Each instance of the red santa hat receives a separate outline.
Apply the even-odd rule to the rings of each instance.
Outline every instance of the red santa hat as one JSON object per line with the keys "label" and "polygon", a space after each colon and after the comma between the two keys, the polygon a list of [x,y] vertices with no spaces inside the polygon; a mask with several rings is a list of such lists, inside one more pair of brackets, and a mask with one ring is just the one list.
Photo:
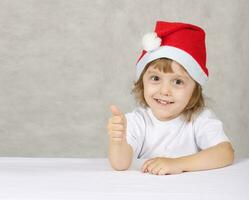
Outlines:
{"label": "red santa hat", "polygon": [[173,60],[177,62],[182,65],[193,79],[201,85],[204,85],[208,78],[208,70],[206,66],[206,55],[205,38],[205,34],[204,30],[197,26],[190,24],[174,22],[168,22],[158,21],[155,28],[155,32],[146,34],[143,38],[143,51],[137,62],[136,67],[136,76],[137,80],[138,80],[145,66],[150,62],[159,58],[168,58]]}

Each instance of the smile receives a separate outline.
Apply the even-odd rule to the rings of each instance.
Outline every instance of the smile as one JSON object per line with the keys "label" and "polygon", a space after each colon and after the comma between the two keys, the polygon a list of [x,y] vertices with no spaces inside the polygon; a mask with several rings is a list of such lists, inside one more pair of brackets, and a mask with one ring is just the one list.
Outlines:
{"label": "smile", "polygon": [[175,102],[172,102],[164,100],[158,99],[153,99],[156,100],[159,104],[164,105],[173,104]]}

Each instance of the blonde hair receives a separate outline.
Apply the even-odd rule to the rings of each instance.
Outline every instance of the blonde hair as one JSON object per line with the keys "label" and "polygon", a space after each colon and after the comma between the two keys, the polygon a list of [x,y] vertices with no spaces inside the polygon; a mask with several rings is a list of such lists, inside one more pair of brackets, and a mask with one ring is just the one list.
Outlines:
{"label": "blonde hair", "polygon": [[[143,107],[148,107],[148,105],[144,97],[144,93],[143,78],[144,75],[149,66],[154,66],[154,68],[164,72],[165,73],[173,72],[171,65],[172,64],[172,60],[167,58],[159,58],[147,64],[144,69],[140,76],[139,80],[136,81],[132,90],[132,92],[135,96],[135,98],[139,105]],[[205,103],[204,98],[202,93],[202,89],[201,85],[196,82],[195,87],[191,97],[187,105],[184,109],[182,113],[184,119],[188,122],[192,121],[196,115],[200,113],[203,109],[205,107]]]}

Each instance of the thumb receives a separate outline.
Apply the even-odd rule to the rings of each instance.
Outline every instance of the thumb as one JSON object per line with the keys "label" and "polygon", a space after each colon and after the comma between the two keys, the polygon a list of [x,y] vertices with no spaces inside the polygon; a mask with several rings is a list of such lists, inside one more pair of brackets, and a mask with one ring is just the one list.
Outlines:
{"label": "thumb", "polygon": [[117,106],[113,105],[111,105],[110,108],[111,111],[114,116],[119,116],[124,114],[119,110]]}

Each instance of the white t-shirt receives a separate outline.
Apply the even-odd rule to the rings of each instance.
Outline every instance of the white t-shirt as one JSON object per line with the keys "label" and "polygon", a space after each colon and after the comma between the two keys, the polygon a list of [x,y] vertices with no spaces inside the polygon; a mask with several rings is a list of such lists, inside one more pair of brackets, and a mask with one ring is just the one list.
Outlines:
{"label": "white t-shirt", "polygon": [[132,146],[135,158],[141,158],[166,157],[170,157],[172,158],[189,155],[196,153],[201,150],[208,148],[222,142],[229,141],[228,137],[224,134],[222,122],[208,109],[205,109],[200,113],[196,119],[190,122],[187,122],[180,117],[167,121],[160,121],[154,116],[150,108],[137,107],[134,111],[125,115],[127,120],[127,142]]}

